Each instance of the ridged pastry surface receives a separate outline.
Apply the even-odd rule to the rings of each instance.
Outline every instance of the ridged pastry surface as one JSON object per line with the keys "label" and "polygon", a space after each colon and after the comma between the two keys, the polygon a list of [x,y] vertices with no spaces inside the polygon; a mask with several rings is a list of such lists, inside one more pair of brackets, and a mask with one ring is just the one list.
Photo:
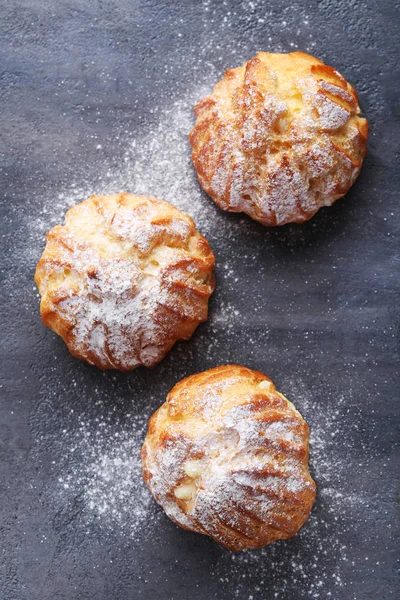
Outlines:
{"label": "ridged pastry surface", "polygon": [[281,225],[290,222],[304,223],[322,207],[330,205],[345,194],[358,176],[366,150],[368,127],[367,120],[361,117],[356,91],[337,71],[310,55],[299,52],[280,54],[262,52],[241,67],[227,70],[210,95],[202,99],[195,107],[196,123],[190,134],[193,161],[202,187],[222,209],[235,212],[244,212],[254,219],[268,226]]}
{"label": "ridged pastry surface", "polygon": [[236,365],[226,365],[197,374],[180,381],[170,392],[166,401],[150,419],[148,431],[142,451],[143,473],[146,482],[157,502],[161,504],[169,517],[181,527],[210,536],[227,548],[235,551],[263,546],[277,540],[293,536],[307,519],[315,499],[315,484],[308,471],[308,453],[309,429],[300,414],[264,374]]}
{"label": "ridged pastry surface", "polygon": [[62,336],[72,354],[103,369],[131,370],[141,365],[150,367],[160,361],[177,340],[184,340],[190,337],[199,323],[207,319],[208,299],[214,288],[214,256],[205,238],[198,233],[191,218],[165,201],[125,193],[109,196],[94,196],[70,209],[66,215],[64,226],[58,225],[48,232],[46,247],[36,269],[35,278],[41,297],[41,316],[46,325]]}

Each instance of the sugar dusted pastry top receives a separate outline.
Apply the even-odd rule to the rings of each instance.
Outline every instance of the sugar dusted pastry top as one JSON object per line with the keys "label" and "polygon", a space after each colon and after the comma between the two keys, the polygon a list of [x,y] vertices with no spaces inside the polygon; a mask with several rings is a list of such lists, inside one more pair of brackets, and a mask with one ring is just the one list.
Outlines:
{"label": "sugar dusted pastry top", "polygon": [[368,130],[367,120],[361,118],[356,91],[337,71],[312,56],[299,52],[280,54],[262,52],[241,67],[227,70],[210,95],[202,99],[195,107],[196,123],[190,134],[193,161],[202,187],[222,209],[235,212],[245,212],[254,219],[268,226],[307,221],[320,207],[330,205],[345,194],[358,176],[366,150]]}
{"label": "sugar dusted pastry top", "polygon": [[201,321],[207,319],[208,299],[214,288],[214,256],[205,238],[198,233],[191,218],[165,201],[125,193],[109,196],[94,196],[70,209],[66,215],[64,226],[58,225],[48,232],[46,247],[36,269],[35,280],[41,295],[41,315],[45,324],[62,336],[72,354],[103,369],[131,370],[140,365],[151,366],[160,361],[177,340],[188,339]]}
{"label": "sugar dusted pastry top", "polygon": [[308,452],[309,430],[301,415],[264,374],[236,365],[226,365],[181,380],[169,393],[167,400],[151,418],[142,453],[144,479],[155,498],[174,522],[184,528],[208,535],[232,551],[260,547],[277,540],[292,537],[306,521],[315,499],[315,484],[308,471]]}

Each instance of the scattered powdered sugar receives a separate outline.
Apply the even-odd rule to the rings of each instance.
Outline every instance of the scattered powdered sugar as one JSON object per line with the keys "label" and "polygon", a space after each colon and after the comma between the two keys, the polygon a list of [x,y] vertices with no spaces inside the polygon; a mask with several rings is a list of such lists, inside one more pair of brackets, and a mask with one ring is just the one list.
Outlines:
{"label": "scattered powdered sugar", "polygon": [[[349,583],[348,571],[351,566],[349,539],[355,529],[376,516],[378,509],[366,491],[362,492],[347,479],[348,458],[345,449],[354,445],[352,438],[359,427],[361,410],[354,405],[351,397],[331,397],[330,403],[321,410],[305,384],[287,381],[285,391],[308,422],[311,428],[310,449],[311,473],[317,484],[317,501],[307,522],[295,537],[286,541],[277,542],[261,550],[246,551],[236,554],[221,550],[210,574],[211,579],[235,583],[235,598],[263,599],[266,584],[271,598],[286,600],[286,590],[296,585],[298,597],[319,600],[341,598],[341,589]],[[104,535],[132,541],[141,545],[156,535],[160,527],[174,527],[173,523],[160,522],[160,512],[142,480],[140,450],[146,431],[146,419],[142,416],[126,414],[122,425],[112,417],[115,409],[100,402],[102,417],[91,422],[80,416],[77,428],[65,436],[63,447],[70,453],[65,458],[64,475],[57,480],[53,495],[57,506],[64,506],[76,498],[81,498],[81,522],[87,528],[97,527]],[[363,451],[361,461],[366,473],[374,457]],[[288,483],[297,491],[298,483],[296,478]],[[180,535],[184,545],[186,533],[181,530]],[[226,438],[227,447],[232,444],[232,438]],[[170,457],[173,464],[179,455]],[[165,461],[169,460],[166,452]]]}
{"label": "scattered powdered sugar", "polygon": [[104,533],[114,531],[117,527],[118,534],[134,539],[142,539],[145,527],[157,522],[157,513],[151,496],[143,481],[141,467],[140,451],[148,421],[142,416],[132,416],[128,414],[126,418],[128,425],[123,429],[106,417],[96,420],[93,424],[81,419],[73,434],[66,436],[64,442],[70,456],[64,474],[58,478],[55,500],[58,505],[69,501],[78,496],[82,498],[82,519],[86,526],[96,523]]}

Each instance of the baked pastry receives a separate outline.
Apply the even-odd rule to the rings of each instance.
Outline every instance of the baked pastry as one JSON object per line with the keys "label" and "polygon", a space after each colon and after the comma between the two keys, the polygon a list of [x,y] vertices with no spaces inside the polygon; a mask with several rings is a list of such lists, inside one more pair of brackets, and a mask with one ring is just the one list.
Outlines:
{"label": "baked pastry", "polygon": [[186,529],[208,535],[227,548],[234,551],[261,547],[277,540],[293,536],[307,519],[315,499],[315,484],[308,471],[308,451],[309,429],[299,412],[275,387],[271,380],[262,373],[235,365],[218,367],[183,379],[171,390],[166,401],[150,419],[148,431],[142,450],[143,475],[145,481],[156,500],[175,523]]}
{"label": "baked pastry", "polygon": [[177,340],[188,340],[199,323],[207,319],[208,299],[214,288],[214,256],[205,238],[200,235],[190,217],[165,201],[124,193],[108,196],[95,195],[67,211],[64,226],[58,225],[48,232],[46,247],[36,269],[35,278],[41,297],[41,315],[44,323],[63,338],[72,354],[102,369],[132,370],[140,365],[151,367],[161,360]]}
{"label": "baked pastry", "polygon": [[190,134],[193,162],[202,186],[220,208],[234,212],[244,212],[266,226],[282,225],[289,222],[301,223],[309,219],[323,206],[328,206],[345,194],[358,176],[366,150],[368,127],[366,119],[361,118],[356,91],[337,71],[310,55],[299,52],[280,54],[262,52],[241,67],[227,70],[210,95],[202,99],[195,107],[196,123]]}

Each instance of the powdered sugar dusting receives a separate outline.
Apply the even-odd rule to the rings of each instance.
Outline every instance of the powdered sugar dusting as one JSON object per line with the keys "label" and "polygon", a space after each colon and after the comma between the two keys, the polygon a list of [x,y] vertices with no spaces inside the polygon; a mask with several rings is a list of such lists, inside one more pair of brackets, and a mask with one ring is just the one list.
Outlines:
{"label": "powdered sugar dusting", "polygon": [[[266,2],[262,0],[191,1],[192,12],[177,3],[143,2],[84,3],[74,0],[68,4],[47,2],[48,11],[35,2],[11,3],[4,20],[2,44],[10,43],[2,80],[2,192],[5,196],[3,226],[4,369],[2,447],[4,461],[4,557],[6,598],[37,594],[48,597],[154,598],[158,593],[169,598],[264,600],[360,600],[396,597],[396,505],[394,444],[395,404],[391,398],[395,368],[391,252],[396,250],[396,199],[383,184],[394,164],[396,144],[392,115],[393,95],[383,93],[392,80],[397,57],[392,49],[394,17],[391,3],[341,2]],[[193,216],[217,254],[217,290],[209,320],[188,344],[179,344],[154,371],[140,369],[128,375],[99,372],[69,357],[60,339],[41,326],[32,275],[45,243],[44,232],[63,220],[66,209],[96,193],[113,193],[127,189],[168,199]],[[145,434],[141,423],[128,416],[131,406],[147,417],[164,401],[166,393],[180,377],[231,360],[266,371],[311,424],[311,463],[318,488],[317,503],[306,525],[294,539],[234,556],[205,537],[178,530],[162,512],[143,485],[136,458]],[[191,164],[187,133],[193,125],[192,107],[231,66],[238,65],[261,50],[282,52],[303,50],[340,66],[357,86],[372,122],[372,151],[356,202],[325,212],[306,226],[264,230],[248,219],[222,213],[200,190]],[[116,458],[133,466],[109,478],[109,463]],[[117,423],[111,416],[116,405],[126,418]],[[142,505],[147,517],[137,517]]]}
{"label": "powdered sugar dusting", "polygon": [[155,525],[158,518],[150,495],[142,479],[141,470],[140,450],[146,427],[146,418],[129,414],[124,418],[129,421],[129,426],[125,431],[106,418],[100,419],[93,423],[81,419],[73,437],[66,436],[65,445],[74,461],[78,455],[81,460],[79,468],[66,467],[65,474],[57,479],[56,500],[58,504],[63,497],[64,502],[78,495],[83,498],[83,520],[87,527],[96,522],[106,534],[117,528],[120,535],[125,535],[129,538],[141,540],[150,525]]}
{"label": "powdered sugar dusting", "polygon": [[[347,583],[342,574],[348,570],[352,554],[349,542],[355,529],[375,516],[380,509],[368,495],[368,490],[361,490],[347,479],[348,458],[343,450],[346,446],[353,447],[352,438],[360,425],[361,411],[352,404],[351,395],[337,398],[327,387],[324,392],[330,395],[330,402],[322,411],[318,409],[318,399],[309,390],[306,383],[287,380],[285,384],[285,391],[310,424],[310,462],[313,476],[317,483],[317,502],[307,522],[296,536],[290,540],[275,543],[262,550],[247,551],[237,554],[221,551],[216,557],[216,563],[209,574],[213,580],[230,581],[236,589],[234,597],[258,600],[265,598],[265,587],[268,583],[270,597],[285,600],[287,589],[296,584],[299,598],[321,600],[327,598],[341,598],[341,591]],[[75,498],[82,498],[81,521],[86,528],[98,528],[102,535],[132,542],[140,546],[158,534],[160,527],[174,527],[170,522],[160,522],[162,515],[142,480],[139,454],[146,430],[145,417],[125,414],[124,424],[115,422],[113,406],[100,402],[102,417],[90,422],[82,414],[74,431],[64,435],[63,444],[66,454],[63,476],[58,479],[52,492],[54,501],[61,511]],[[165,467],[173,474],[172,465],[184,459],[187,448],[174,444],[173,451],[164,454]],[[376,459],[365,450],[362,454],[362,467],[368,473],[368,464]],[[192,541],[183,530],[178,536],[182,544]],[[298,489],[298,480],[290,478],[287,483],[289,488]],[[228,448],[235,443],[235,436],[224,439]],[[170,483],[178,484],[179,477]]]}

